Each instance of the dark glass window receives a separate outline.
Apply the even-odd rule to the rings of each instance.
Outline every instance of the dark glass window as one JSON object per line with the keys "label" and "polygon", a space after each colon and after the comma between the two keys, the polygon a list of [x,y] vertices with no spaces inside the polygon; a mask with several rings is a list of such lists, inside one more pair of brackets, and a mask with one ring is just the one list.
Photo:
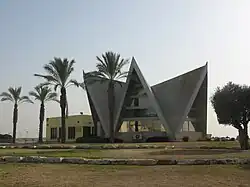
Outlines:
{"label": "dark glass window", "polygon": [[51,139],[57,139],[57,128],[51,128]]}
{"label": "dark glass window", "polygon": [[68,127],[68,139],[75,139],[75,127]]}
{"label": "dark glass window", "polygon": [[59,127],[59,137],[61,140],[62,134],[61,127]]}
{"label": "dark glass window", "polygon": [[83,137],[86,137],[91,136],[91,127],[85,126],[83,128]]}

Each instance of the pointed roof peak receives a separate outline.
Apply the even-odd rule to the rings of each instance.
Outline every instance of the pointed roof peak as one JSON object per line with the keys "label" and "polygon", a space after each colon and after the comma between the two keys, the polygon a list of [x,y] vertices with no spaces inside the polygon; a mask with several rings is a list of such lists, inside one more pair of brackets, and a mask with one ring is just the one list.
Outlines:
{"label": "pointed roof peak", "polygon": [[133,64],[137,65],[137,63],[134,56],[133,56],[131,61],[131,65],[135,65]]}

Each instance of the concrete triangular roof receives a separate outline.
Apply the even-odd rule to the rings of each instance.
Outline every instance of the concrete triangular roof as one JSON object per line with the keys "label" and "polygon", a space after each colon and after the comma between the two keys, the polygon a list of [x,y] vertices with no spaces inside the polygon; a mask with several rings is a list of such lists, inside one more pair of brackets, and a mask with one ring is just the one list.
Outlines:
{"label": "concrete triangular roof", "polygon": [[[103,129],[106,135],[109,136],[110,132],[109,127],[109,118],[108,99],[108,81],[95,81],[95,82],[87,84],[86,86],[88,90],[89,96],[90,97]],[[125,83],[116,81],[115,84],[114,88],[115,92],[115,103],[114,120],[117,113],[115,112],[119,109],[117,107],[121,100],[121,96],[124,91]]]}
{"label": "concrete triangular roof", "polygon": [[121,101],[118,107],[118,109],[115,121],[115,130],[116,132],[120,129],[121,123],[119,123],[119,120],[120,116],[124,103],[126,94],[128,91],[128,87],[132,76],[131,76],[134,71],[135,71],[146,93],[151,104],[158,116],[164,126],[165,129],[168,130],[168,133],[172,133],[170,128],[167,123],[166,119],[164,117],[160,107],[159,106],[153,93],[152,92],[150,87],[146,81],[138,66],[134,57],[133,56],[131,63],[124,91],[122,95]]}
{"label": "concrete triangular roof", "polygon": [[[178,132],[181,128],[186,118],[189,113],[192,106],[202,85],[207,86],[207,63],[206,65],[186,73],[164,82],[155,85],[150,87],[147,83],[136,62],[135,58],[133,56],[131,63],[126,83],[120,82],[117,81],[115,85],[115,100],[114,123],[114,131],[117,132],[121,125],[121,115],[126,95],[131,78],[132,73],[135,72],[137,75],[148,97],[150,103],[160,120],[167,132],[170,136],[173,132]],[[107,136],[109,136],[109,121],[108,98],[108,84],[107,80],[102,82],[95,82],[91,84],[87,84],[86,86],[88,90],[88,98],[89,96],[100,121],[104,131]],[[201,109],[206,113],[206,105]],[[207,102],[205,96],[203,100],[202,98],[202,102]],[[201,93],[207,94],[207,89]]]}
{"label": "concrete triangular roof", "polygon": [[160,106],[163,113],[164,117],[167,121],[171,129],[175,132],[179,131],[187,116],[199,91],[200,88],[207,74],[207,63],[206,65],[169,80],[153,86],[151,87],[154,94]]}

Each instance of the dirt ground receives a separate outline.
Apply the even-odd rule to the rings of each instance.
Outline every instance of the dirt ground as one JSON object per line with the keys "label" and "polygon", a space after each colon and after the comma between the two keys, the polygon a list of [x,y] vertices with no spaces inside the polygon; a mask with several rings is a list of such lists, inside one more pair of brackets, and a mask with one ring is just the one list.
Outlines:
{"label": "dirt ground", "polygon": [[98,166],[76,165],[69,165],[63,164],[59,165],[53,164],[2,164],[0,167],[0,186],[3,187],[69,187],[96,187],[94,186],[103,187],[123,187],[127,186],[138,187],[163,187],[167,186],[178,187],[182,186],[189,187],[211,187],[215,186],[224,187],[243,187],[250,186],[250,167],[246,168],[242,168],[238,166],[157,166],[149,167],[113,166]]}

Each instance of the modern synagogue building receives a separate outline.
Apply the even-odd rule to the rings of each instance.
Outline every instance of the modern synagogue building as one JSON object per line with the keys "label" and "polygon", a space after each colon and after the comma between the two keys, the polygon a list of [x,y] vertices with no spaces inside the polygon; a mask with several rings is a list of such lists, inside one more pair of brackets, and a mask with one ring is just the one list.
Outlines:
{"label": "modern synagogue building", "polygon": [[[114,131],[116,137],[128,142],[136,140],[145,141],[147,138],[155,136],[167,136],[174,139],[174,138],[179,139],[187,135],[192,141],[206,136],[207,130],[207,64],[203,66],[171,79],[155,85],[149,86],[146,81],[134,58],[133,57],[126,82],[116,82],[115,87],[115,99],[114,122]],[[108,92],[107,94],[108,85],[106,81],[102,82],[96,82],[86,85],[86,89],[92,115],[93,122],[97,127],[97,134],[100,136],[104,136],[109,137],[110,133],[109,121],[108,98]]]}

